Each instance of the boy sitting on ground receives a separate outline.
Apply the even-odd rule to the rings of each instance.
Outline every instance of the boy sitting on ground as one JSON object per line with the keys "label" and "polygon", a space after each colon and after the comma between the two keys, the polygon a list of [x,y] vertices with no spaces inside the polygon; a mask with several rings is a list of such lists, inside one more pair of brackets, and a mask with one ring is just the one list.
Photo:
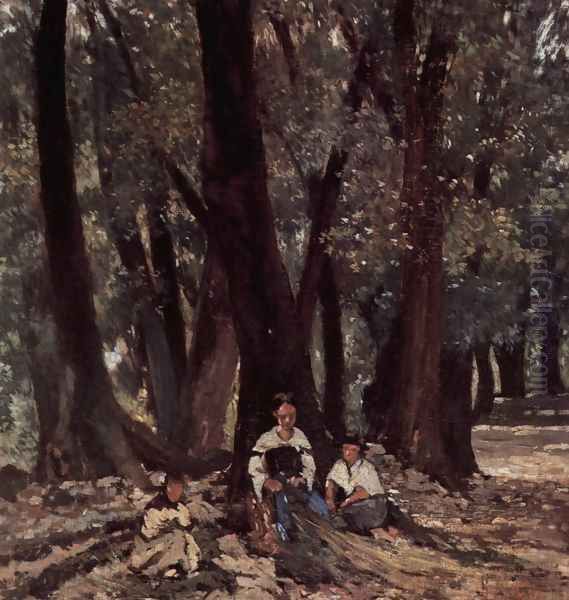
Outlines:
{"label": "boy sitting on ground", "polygon": [[[381,484],[376,470],[373,464],[361,456],[362,444],[355,436],[345,436],[341,447],[342,457],[334,464],[327,477],[326,486],[326,503],[331,513],[338,515],[333,521],[344,521],[351,530],[360,534],[369,535],[371,531],[386,527],[386,538],[395,539],[398,535],[398,530],[388,524],[389,508],[390,504]],[[344,499],[338,503],[338,494],[343,493]]]}
{"label": "boy sitting on ground", "polygon": [[182,473],[168,473],[164,486],[159,494],[150,501],[145,508],[140,534],[135,538],[135,546],[129,563],[132,570],[150,577],[162,576],[169,577],[179,577],[187,575],[197,570],[201,552],[189,530],[191,525],[191,518],[187,506],[181,501],[184,488],[184,479]]}

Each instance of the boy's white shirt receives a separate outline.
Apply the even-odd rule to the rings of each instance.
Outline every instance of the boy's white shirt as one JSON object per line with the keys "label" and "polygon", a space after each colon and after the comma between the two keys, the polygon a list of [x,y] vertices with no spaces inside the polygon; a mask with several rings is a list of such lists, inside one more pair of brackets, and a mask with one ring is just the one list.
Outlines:
{"label": "boy's white shirt", "polygon": [[365,459],[361,458],[350,468],[342,458],[334,464],[327,477],[327,482],[332,481],[344,490],[347,496],[351,495],[358,486],[365,489],[370,496],[372,496],[384,493],[384,489],[380,482],[377,472],[373,464]]}
{"label": "boy's white shirt", "polygon": [[191,523],[191,519],[189,509],[183,503],[179,503],[177,508],[165,507],[161,509],[157,508],[152,508],[148,509],[144,516],[144,520],[141,532],[146,539],[151,539],[157,536],[163,528],[176,519],[182,528],[187,528]]}
{"label": "boy's white shirt", "polygon": [[249,461],[248,472],[251,477],[255,493],[259,499],[262,499],[262,491],[265,481],[269,478],[264,459],[264,453],[268,450],[282,446],[291,446],[300,451],[305,450],[305,452],[301,452],[301,458],[303,467],[302,476],[306,481],[308,490],[312,490],[316,470],[316,466],[311,453],[312,448],[304,433],[299,428],[293,427],[293,434],[288,441],[283,440],[278,434],[281,430],[280,426],[276,426],[259,437],[253,449],[254,454]]}

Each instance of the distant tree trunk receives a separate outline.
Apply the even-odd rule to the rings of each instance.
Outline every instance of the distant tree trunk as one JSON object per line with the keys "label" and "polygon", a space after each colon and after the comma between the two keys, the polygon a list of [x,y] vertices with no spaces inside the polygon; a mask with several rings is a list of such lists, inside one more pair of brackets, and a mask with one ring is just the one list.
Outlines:
{"label": "distant tree trunk", "polygon": [[490,351],[491,347],[490,343],[481,343],[475,347],[474,351],[478,373],[478,387],[475,407],[474,422],[483,416],[489,416],[493,410],[494,400],[494,392],[495,382],[490,360]]}
{"label": "distant tree trunk", "polygon": [[412,0],[399,0],[396,7],[394,27],[398,59],[403,81],[403,95],[406,114],[405,125],[406,141],[404,179],[401,201],[403,226],[409,237],[401,261],[402,279],[400,296],[401,318],[401,360],[398,367],[397,403],[392,406],[388,419],[386,446],[405,461],[441,480],[453,484],[456,476],[441,426],[442,404],[440,385],[440,365],[442,338],[442,277],[443,273],[442,248],[444,233],[441,192],[437,188],[436,178],[440,157],[441,114],[448,61],[455,48],[455,35],[442,31],[443,23],[436,23],[432,31],[419,84],[417,78],[416,34]]}
{"label": "distant tree trunk", "polygon": [[306,345],[297,315],[290,285],[277,245],[273,214],[267,191],[265,154],[261,128],[257,112],[256,86],[253,69],[254,44],[251,0],[222,0],[214,3],[207,0],[197,0],[197,17],[201,38],[205,96],[203,160],[203,191],[210,222],[208,236],[216,244],[227,275],[240,355],[240,394],[233,469],[233,490],[239,489],[243,483],[249,451],[258,435],[273,424],[269,404],[275,392],[289,391],[295,394],[299,408],[299,425],[312,441],[317,455],[329,455],[329,448],[317,403]]}
{"label": "distant tree trunk", "polygon": [[442,428],[446,450],[452,461],[454,474],[460,477],[466,477],[477,471],[478,467],[472,447],[471,433],[473,421],[471,388],[472,384],[473,362],[473,354],[472,350],[446,348],[442,353],[441,366],[441,389],[443,397]]}
{"label": "distant tree trunk", "polygon": [[[399,317],[395,317],[392,322],[388,338],[383,344],[376,343],[377,347],[374,380],[363,392],[363,408],[368,424],[368,430],[367,437],[371,440],[376,440],[384,433],[388,416],[391,408],[396,401],[397,385],[397,374],[401,355],[400,351],[401,343],[401,321]],[[368,323],[373,336],[373,329]]]}
{"label": "distant tree trunk", "polygon": [[551,267],[553,282],[552,291],[552,302],[553,306],[552,311],[548,314],[547,327],[547,334],[544,345],[544,351],[546,355],[547,379],[548,393],[552,395],[564,393],[565,389],[561,375],[561,367],[559,358],[561,337],[562,332],[559,306],[560,298],[561,277],[555,270],[555,261],[551,258]]}
{"label": "distant tree trunk", "polygon": [[500,376],[500,394],[505,397],[520,398],[524,397],[525,393],[525,375],[524,371],[525,343],[523,336],[520,340],[516,340],[510,345],[494,345],[495,354]]}
{"label": "distant tree trunk", "polygon": [[338,286],[332,257],[327,255],[323,265],[319,289],[319,296],[322,309],[322,329],[324,352],[325,376],[325,383],[323,401],[323,410],[326,427],[336,440],[343,435],[345,429],[344,420],[344,382],[345,370],[344,349],[342,327],[342,309]]}
{"label": "distant tree trunk", "polygon": [[63,369],[69,372],[73,387],[73,402],[65,441],[71,453],[73,475],[80,476],[109,472],[111,465],[140,485],[144,485],[147,479],[133,453],[118,422],[113,419],[115,401],[110,379],[103,361],[102,344],[96,324],[89,263],[86,253],[80,213],[76,195],[72,139],[66,111],[65,68],[65,49],[67,0],[44,0],[35,50],[38,108],[37,132],[40,163],[41,201],[45,218],[45,233],[52,286],[54,290],[54,313],[64,361]]}
{"label": "distant tree trunk", "polygon": [[[503,74],[492,66],[484,72],[484,86],[479,102],[482,113],[479,127],[482,139],[494,138],[501,141],[505,138],[504,117],[497,117],[496,112],[492,110],[500,96],[500,87]],[[489,416],[493,410],[495,385],[494,376],[490,361],[490,353],[491,345],[489,341],[478,343],[474,348],[474,352],[478,373],[478,387],[473,419],[473,423],[485,416]],[[496,159],[496,149],[492,146],[481,148],[477,156],[473,180],[474,196],[482,206],[483,211],[493,207],[489,198],[492,168]],[[469,258],[467,262],[470,273],[477,278],[480,274],[483,258],[487,248],[482,240],[477,245],[476,250]],[[506,110],[497,112],[506,115]],[[504,106],[504,97],[500,101]]]}
{"label": "distant tree trunk", "polygon": [[[113,177],[112,144],[108,134],[108,118],[113,106],[113,91],[108,87],[115,74],[109,67],[109,61],[104,53],[109,50],[105,47],[93,12],[88,9],[87,16],[91,37],[90,49],[93,60],[93,114],[95,141],[101,190],[105,201],[111,238],[116,248],[122,263],[128,274],[129,291],[133,305],[133,320],[136,331],[135,338],[137,345],[134,351],[140,371],[143,376],[156,418],[159,433],[166,438],[172,433],[177,399],[177,381],[173,366],[171,347],[166,336],[164,324],[157,310],[159,303],[151,277],[138,224],[131,211],[122,209],[115,192]],[[183,338],[185,328],[179,327],[182,331]]]}
{"label": "distant tree trunk", "polygon": [[224,440],[224,425],[227,408],[231,397],[239,357],[227,287],[227,283],[223,266],[211,245],[208,249],[200,286],[187,372],[180,394],[179,423],[176,435],[176,442],[185,450],[190,449],[195,456],[201,456],[209,450],[222,447]]}
{"label": "distant tree trunk", "polygon": [[559,316],[559,311],[555,308],[549,316],[548,325],[548,332],[546,346],[547,364],[548,372],[547,370],[548,392],[553,395],[565,393],[565,387],[562,380],[561,373],[561,368],[559,359],[561,331]]}

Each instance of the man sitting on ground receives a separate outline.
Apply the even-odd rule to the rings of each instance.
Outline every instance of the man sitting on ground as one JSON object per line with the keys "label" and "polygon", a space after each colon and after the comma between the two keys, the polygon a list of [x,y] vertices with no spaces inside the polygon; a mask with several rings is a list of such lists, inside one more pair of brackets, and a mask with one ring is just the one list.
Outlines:
{"label": "man sitting on ground", "polygon": [[254,447],[248,470],[253,486],[257,502],[263,503],[264,498],[273,499],[276,513],[276,530],[281,541],[289,541],[293,525],[289,505],[291,500],[300,501],[314,512],[324,517],[328,516],[327,506],[322,497],[313,489],[313,485],[316,468],[310,443],[303,432],[294,426],[296,421],[296,408],[292,399],[287,394],[277,394],[273,400],[273,414],[278,424],[260,437]]}
{"label": "man sitting on ground", "polygon": [[[379,479],[376,469],[373,464],[361,456],[362,450],[362,444],[356,436],[345,436],[341,447],[342,458],[335,462],[327,477],[326,486],[326,502],[329,510],[333,513],[338,513],[350,529],[359,534],[368,535],[371,530],[384,527],[387,523],[389,512],[389,503]],[[388,536],[393,539],[397,536],[398,532],[394,527],[388,526],[387,531]],[[345,497],[338,504],[338,496],[340,492]]]}
{"label": "man sitting on ground", "polygon": [[135,547],[131,556],[130,565],[132,570],[150,577],[160,576],[171,577],[180,577],[196,571],[201,557],[201,552],[189,530],[191,523],[190,513],[186,505],[181,501],[184,488],[184,479],[181,473],[171,473],[166,476],[164,489],[146,505],[140,534],[135,539]]}

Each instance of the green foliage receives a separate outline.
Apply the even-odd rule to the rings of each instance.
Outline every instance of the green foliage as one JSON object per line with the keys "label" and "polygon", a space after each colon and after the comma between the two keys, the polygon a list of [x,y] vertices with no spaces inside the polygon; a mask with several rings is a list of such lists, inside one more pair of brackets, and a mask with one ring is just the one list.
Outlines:
{"label": "green foliage", "polygon": [[[518,337],[528,315],[522,300],[530,295],[528,272],[533,255],[528,223],[532,199],[553,207],[552,227],[548,241],[554,257],[550,265],[560,281],[559,296],[563,325],[567,326],[569,212],[566,185],[569,162],[569,117],[566,109],[569,75],[567,3],[560,0],[548,7],[536,0],[513,3],[502,0],[484,0],[475,4],[462,0],[456,3],[417,2],[417,63],[420,73],[433,24],[444,22],[457,28],[459,45],[451,65],[445,92],[443,158],[429,165],[437,174],[447,225],[444,253],[448,341],[469,345],[481,340],[508,341]],[[358,57],[342,23],[350,23],[358,49],[372,36],[378,48],[372,63],[382,91],[393,100],[393,118],[402,123],[404,114],[392,29],[394,1],[361,0],[344,2],[267,0],[258,4],[255,16],[256,61],[260,109],[266,145],[268,179],[280,246],[296,292],[302,270],[311,218],[308,196],[308,177],[324,172],[332,145],[350,152],[336,218],[324,241],[336,265],[342,289],[350,391],[356,408],[361,388],[373,372],[373,348],[385,340],[398,306],[399,258],[408,241],[398,222],[405,147],[394,137],[391,123],[368,89],[364,94],[361,110],[354,116],[345,101]],[[121,53],[101,14],[94,15],[102,34],[97,55],[86,17],[87,3],[71,2],[68,54],[68,101],[76,149],[76,173],[88,249],[95,277],[97,314],[107,349],[114,349],[119,339],[132,346],[132,305],[129,298],[130,278],[112,245],[111,224],[136,224],[148,246],[143,197],[149,190],[164,189],[168,196],[167,225],[175,241],[180,280],[199,281],[206,241],[196,221],[179,202],[156,158],[156,146],[166,151],[184,168],[199,191],[204,112],[199,38],[191,3],[180,0],[115,0],[108,2],[120,22],[140,87],[137,92]],[[26,356],[18,335],[25,318],[21,293],[22,277],[43,260],[37,155],[33,119],[35,105],[31,48],[37,14],[13,1],[0,15],[0,124],[0,376],[2,399],[19,394],[28,377]],[[111,160],[114,191],[111,200],[101,194],[95,132],[93,79],[98,61],[105,60],[106,148]],[[275,19],[287,23],[295,54],[297,78],[291,83],[291,68],[273,24]],[[482,161],[490,162],[489,187],[482,192],[475,186]],[[6,401],[0,417],[5,427],[15,422]],[[362,319],[363,306],[371,307],[371,317]]]}

